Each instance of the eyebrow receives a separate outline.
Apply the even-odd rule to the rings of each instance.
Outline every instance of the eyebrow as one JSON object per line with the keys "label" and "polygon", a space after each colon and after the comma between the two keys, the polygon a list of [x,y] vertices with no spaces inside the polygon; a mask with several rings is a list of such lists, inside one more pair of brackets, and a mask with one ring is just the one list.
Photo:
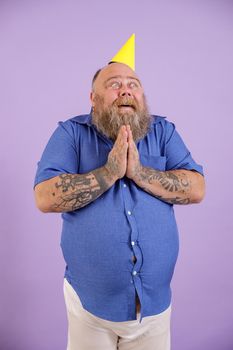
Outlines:
{"label": "eyebrow", "polygon": [[[109,81],[116,78],[122,78],[122,76],[120,75],[115,75],[117,76],[113,76],[109,78],[106,80],[105,80],[104,84],[105,84]],[[127,79],[133,79],[137,81],[140,85],[141,87],[141,83],[140,80],[132,76],[126,76]]]}

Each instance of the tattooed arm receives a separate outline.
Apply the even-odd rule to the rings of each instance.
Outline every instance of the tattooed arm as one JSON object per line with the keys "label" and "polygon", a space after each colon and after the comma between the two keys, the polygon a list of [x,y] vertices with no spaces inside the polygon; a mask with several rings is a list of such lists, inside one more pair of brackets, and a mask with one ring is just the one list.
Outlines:
{"label": "tattooed arm", "polygon": [[66,212],[76,210],[87,205],[99,197],[106,191],[120,178],[124,176],[126,171],[127,151],[128,146],[127,141],[127,133],[124,127],[122,127],[118,135],[118,137],[108,157],[108,160],[105,166],[94,170],[86,174],[63,174],[40,183],[35,188],[35,196],[37,207],[44,212]]}
{"label": "tattooed arm", "polygon": [[204,192],[203,183],[203,176],[198,173],[191,171],[180,169],[181,170],[165,171],[159,171],[154,169],[141,166],[136,173],[133,179],[136,184],[147,192],[153,195],[162,200],[171,204],[182,204],[199,203],[203,197]]}
{"label": "tattooed arm", "polygon": [[167,171],[161,171],[151,168],[142,166],[139,159],[139,155],[135,144],[133,140],[131,130],[127,126],[129,148],[128,146],[128,158],[126,175],[145,191],[162,200],[171,204],[181,204],[198,203],[203,199],[204,193],[204,177],[195,171],[183,170],[183,169]]}
{"label": "tattooed arm", "polygon": [[112,179],[107,170],[103,167],[86,174],[63,174],[38,184],[35,189],[36,204],[39,209],[44,212],[63,212],[72,211],[83,207],[96,199],[110,187],[114,183],[114,179]]}

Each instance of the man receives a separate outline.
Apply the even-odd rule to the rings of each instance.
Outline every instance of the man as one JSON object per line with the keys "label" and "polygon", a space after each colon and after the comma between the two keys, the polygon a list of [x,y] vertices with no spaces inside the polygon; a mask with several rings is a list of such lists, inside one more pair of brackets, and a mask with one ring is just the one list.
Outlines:
{"label": "man", "polygon": [[63,222],[61,245],[66,263],[65,281],[64,288],[69,326],[68,339],[68,350],[110,349],[143,349],[170,350],[170,327],[171,295],[170,284],[178,253],[178,234],[172,204],[200,203],[204,195],[204,181],[202,173],[202,167],[195,163],[173,124],[158,116],[151,116],[148,110],[142,85],[136,73],[127,65],[120,63],[112,63],[97,72],[94,78],[91,95],[92,114],[79,116],[60,124],[52,136],[39,163],[35,183],[35,195],[38,208],[44,212],[62,212]]}

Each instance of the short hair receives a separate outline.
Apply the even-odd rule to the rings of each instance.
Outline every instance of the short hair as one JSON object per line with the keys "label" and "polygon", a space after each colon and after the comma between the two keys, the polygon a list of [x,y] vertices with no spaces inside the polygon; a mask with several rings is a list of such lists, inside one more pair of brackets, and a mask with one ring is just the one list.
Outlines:
{"label": "short hair", "polygon": [[[102,70],[104,68],[101,68],[97,70],[93,77],[92,82],[92,90],[94,88],[94,84],[98,76]],[[114,63],[118,63],[114,61],[111,61],[107,64],[109,65]]]}
{"label": "short hair", "polygon": [[94,88],[94,84],[98,76],[102,69],[103,68],[101,68],[97,70],[93,77],[92,82],[92,90]]}

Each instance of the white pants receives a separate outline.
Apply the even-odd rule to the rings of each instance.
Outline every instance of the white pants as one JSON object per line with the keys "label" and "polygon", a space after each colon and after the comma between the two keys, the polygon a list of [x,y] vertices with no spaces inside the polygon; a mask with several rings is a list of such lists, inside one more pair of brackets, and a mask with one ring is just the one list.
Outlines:
{"label": "white pants", "polygon": [[113,322],[102,319],[93,315],[84,309],[77,294],[65,278],[64,283],[64,295],[66,304],[68,321],[68,341],[67,350],[131,350],[170,350],[170,326],[171,306],[163,312],[157,315],[146,317],[139,323],[140,313],[137,314],[137,320],[122,322]]}

